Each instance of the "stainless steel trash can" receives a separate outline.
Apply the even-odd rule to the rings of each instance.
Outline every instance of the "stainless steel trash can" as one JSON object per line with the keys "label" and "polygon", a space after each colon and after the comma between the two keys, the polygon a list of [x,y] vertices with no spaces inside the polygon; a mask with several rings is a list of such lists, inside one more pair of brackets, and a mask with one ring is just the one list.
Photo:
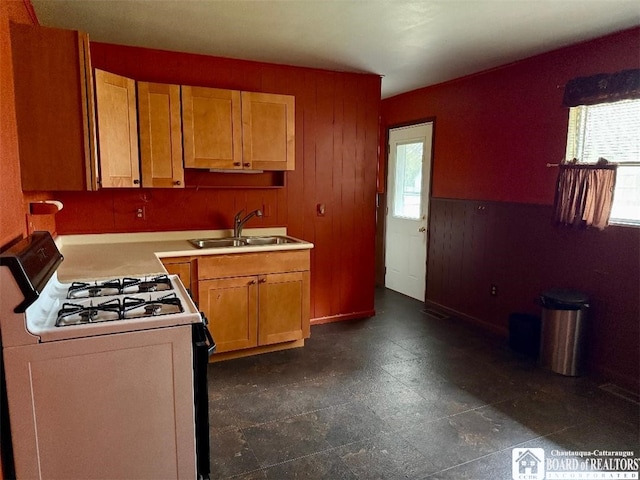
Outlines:
{"label": "stainless steel trash can", "polygon": [[585,322],[588,305],[588,298],[586,294],[574,290],[552,289],[543,293],[540,298],[543,309],[540,351],[539,361],[541,366],[563,375],[570,376],[578,376],[582,373],[586,327]]}

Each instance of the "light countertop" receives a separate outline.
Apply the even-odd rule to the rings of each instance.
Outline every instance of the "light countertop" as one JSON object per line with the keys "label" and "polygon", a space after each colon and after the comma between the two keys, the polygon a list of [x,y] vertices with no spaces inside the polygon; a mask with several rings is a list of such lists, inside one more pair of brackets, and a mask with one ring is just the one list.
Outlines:
{"label": "light countertop", "polygon": [[[230,230],[209,230],[203,231],[157,232],[83,235],[62,235],[55,239],[64,259],[57,271],[59,280],[66,283],[73,281],[87,281],[125,277],[135,277],[166,273],[160,258],[173,257],[183,257],[303,249],[312,249],[314,244],[303,241],[278,245],[266,245],[199,249],[188,242],[189,239],[208,238],[220,238],[232,235]],[[276,228],[246,228],[242,236],[257,236],[286,235],[286,227]]]}

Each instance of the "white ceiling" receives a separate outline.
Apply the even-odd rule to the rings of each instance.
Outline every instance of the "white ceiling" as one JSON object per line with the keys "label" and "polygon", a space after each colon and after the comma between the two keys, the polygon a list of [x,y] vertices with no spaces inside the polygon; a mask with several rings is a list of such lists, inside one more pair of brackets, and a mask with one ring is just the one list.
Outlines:
{"label": "white ceiling", "polygon": [[333,70],[372,73],[383,76],[382,89],[383,98],[491,68],[570,44],[590,39],[640,24],[640,1],[600,0],[31,0],[41,25],[81,30],[89,33],[90,39],[97,41]]}

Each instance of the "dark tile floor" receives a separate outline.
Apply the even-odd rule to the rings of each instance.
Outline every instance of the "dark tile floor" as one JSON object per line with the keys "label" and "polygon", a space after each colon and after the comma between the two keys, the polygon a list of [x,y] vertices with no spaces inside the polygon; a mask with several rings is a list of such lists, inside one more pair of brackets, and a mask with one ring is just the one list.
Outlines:
{"label": "dark tile floor", "polygon": [[512,451],[513,447],[568,451],[629,450],[640,456],[639,405],[604,391],[589,379],[565,377],[538,369],[532,362],[508,350],[506,342],[452,318],[442,320],[424,312],[422,303],[388,290],[377,290],[375,318],[314,326],[306,347],[209,365],[212,478],[265,479],[462,479],[489,480],[512,479]]}

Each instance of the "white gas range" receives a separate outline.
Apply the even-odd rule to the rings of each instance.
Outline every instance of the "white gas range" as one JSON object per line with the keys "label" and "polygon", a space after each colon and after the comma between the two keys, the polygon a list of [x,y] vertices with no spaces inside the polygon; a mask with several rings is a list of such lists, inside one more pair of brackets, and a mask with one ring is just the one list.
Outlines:
{"label": "white gas range", "polygon": [[142,277],[60,283],[55,272],[63,259],[48,231],[35,233],[0,254],[0,334],[7,401],[2,413],[7,420],[2,422],[2,455],[5,474],[14,471],[16,478],[207,478],[209,473],[208,410],[206,370],[209,356],[215,346],[201,315],[176,275],[151,275]]}
{"label": "white gas range", "polygon": [[39,301],[31,305],[26,311],[27,329],[33,334],[39,336],[41,342],[163,327],[167,326],[199,323],[201,319],[199,312],[176,275],[155,275],[133,278],[121,278],[83,282],[60,283],[55,273],[42,292]]}

